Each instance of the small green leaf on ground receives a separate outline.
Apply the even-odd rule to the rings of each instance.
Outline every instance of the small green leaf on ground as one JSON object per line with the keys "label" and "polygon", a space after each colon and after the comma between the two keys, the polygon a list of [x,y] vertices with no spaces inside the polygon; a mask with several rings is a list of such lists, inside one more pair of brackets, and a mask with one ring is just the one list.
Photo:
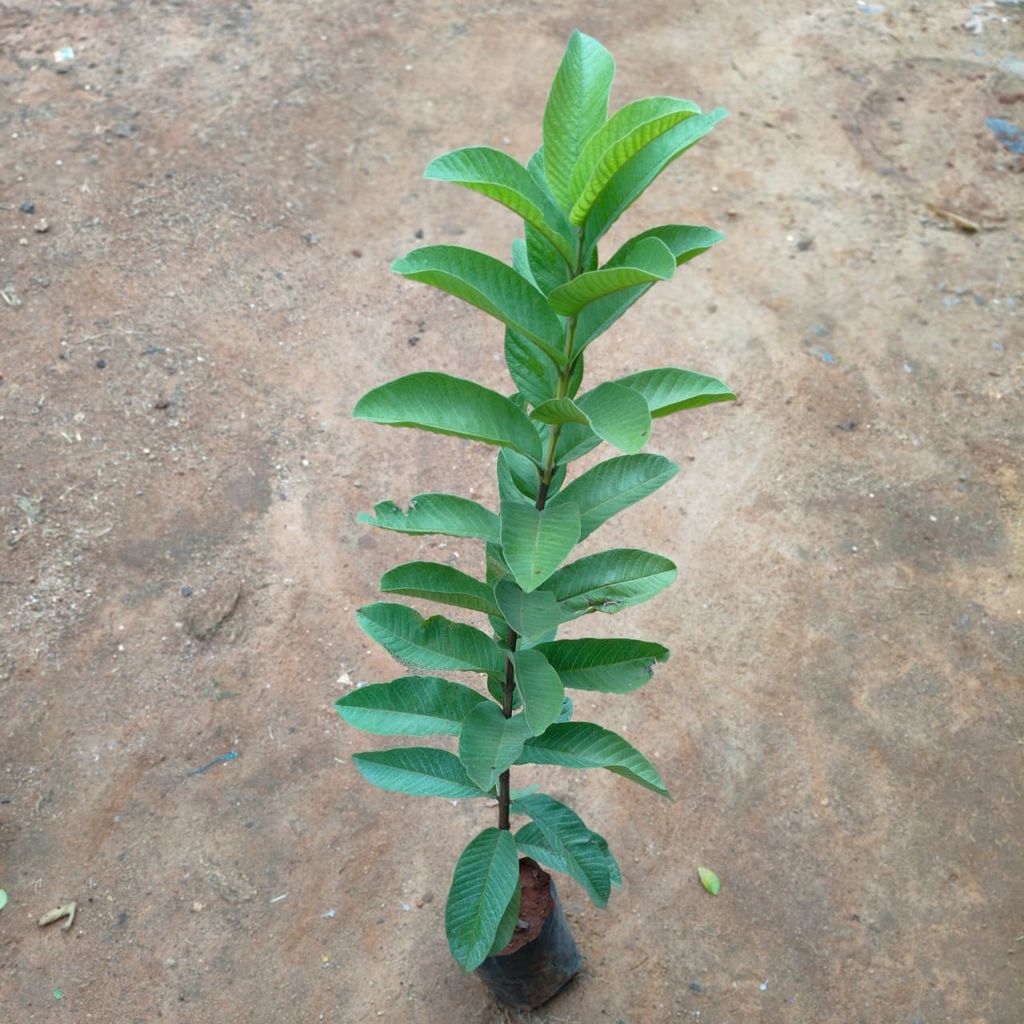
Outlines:
{"label": "small green leaf on ground", "polygon": [[63,991],[58,988],[53,988],[53,997],[58,1000],[63,999],[64,995]]}
{"label": "small green leaf on ground", "polygon": [[0,889],[0,911],[7,905],[8,898],[7,894],[5,890]]}
{"label": "small green leaf on ground", "polygon": [[712,871],[705,867],[699,867],[698,872],[701,883],[708,892],[713,895],[717,895],[720,890],[720,881],[717,875]]}

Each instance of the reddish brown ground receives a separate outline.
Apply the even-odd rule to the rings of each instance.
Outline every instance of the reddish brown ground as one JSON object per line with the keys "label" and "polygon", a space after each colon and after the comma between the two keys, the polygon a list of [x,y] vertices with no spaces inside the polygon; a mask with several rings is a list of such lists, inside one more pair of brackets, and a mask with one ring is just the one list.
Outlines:
{"label": "reddish brown ground", "polygon": [[[457,442],[352,423],[347,413],[363,391],[410,368],[463,373],[504,389],[499,329],[484,316],[386,269],[420,238],[507,252],[514,219],[480,197],[419,179],[430,157],[461,144],[497,144],[524,159],[536,145],[546,87],[574,24],[603,40],[620,62],[615,103],[661,91],[731,108],[734,116],[668,172],[616,234],[675,220],[722,226],[730,240],[656,290],[591,353],[593,380],[653,365],[686,365],[728,379],[743,400],[659,422],[652,445],[685,466],[671,485],[600,532],[594,545],[644,544],[679,561],[681,581],[666,597],[591,628],[665,640],[674,657],[638,697],[580,697],[577,713],[623,731],[655,759],[676,797],[670,804],[609,774],[548,771],[545,784],[609,838],[626,883],[602,912],[569,880],[559,886],[586,960],[583,976],[534,1019],[583,1024],[1019,1024],[1023,955],[1021,762],[1024,659],[1021,164],[985,127],[989,115],[1024,124],[1024,11],[981,4],[983,34],[963,31],[968,2],[884,3],[884,14],[850,2],[510,4],[14,0],[0,5],[0,524],[1,532],[0,783],[0,1019],[11,1024],[267,1024],[369,1021],[482,1024],[507,1018],[449,958],[442,931],[446,878],[465,840],[495,817],[493,808],[383,795],[360,782],[348,755],[384,743],[340,727],[330,705],[357,682],[390,677],[396,666],[361,636],[352,616],[389,564],[418,556],[481,564],[474,544],[378,535],[354,520],[375,501],[448,487],[494,499],[489,451]],[[72,931],[34,923],[62,897],[79,901]],[[701,863],[723,878],[717,899],[696,882]],[[68,45],[78,58],[58,75],[52,52]],[[188,772],[232,750],[241,756],[195,776]],[[967,234],[935,208],[977,223]]]}

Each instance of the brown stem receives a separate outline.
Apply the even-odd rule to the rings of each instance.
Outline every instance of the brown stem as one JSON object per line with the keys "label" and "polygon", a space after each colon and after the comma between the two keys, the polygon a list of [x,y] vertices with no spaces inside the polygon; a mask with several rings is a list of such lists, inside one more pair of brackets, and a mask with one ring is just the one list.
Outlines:
{"label": "brown stem", "polygon": [[[499,817],[498,828],[504,830],[510,830],[510,770],[506,770],[499,778],[498,793]],[[506,659],[502,709],[505,718],[511,718],[515,681],[513,661],[510,654]],[[515,631],[510,628],[507,635],[507,641],[510,652],[515,652],[518,637]]]}

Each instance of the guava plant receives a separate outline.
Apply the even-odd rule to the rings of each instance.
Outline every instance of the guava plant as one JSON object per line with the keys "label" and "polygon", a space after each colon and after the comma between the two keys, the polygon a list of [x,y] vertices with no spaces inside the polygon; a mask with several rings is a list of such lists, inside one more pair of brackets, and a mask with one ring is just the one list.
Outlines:
{"label": "guava plant", "polygon": [[[353,755],[361,775],[382,789],[424,797],[497,799],[497,823],[472,838],[456,864],[444,916],[450,949],[463,969],[472,970],[507,946],[519,917],[519,855],[578,880],[595,904],[604,907],[621,874],[607,843],[567,805],[544,793],[511,789],[512,766],[527,764],[606,769],[664,796],[667,790],[652,762],[626,740],[598,724],[574,720],[570,690],[626,694],[644,685],[669,652],[660,643],[639,639],[556,638],[561,625],[595,614],[613,614],[647,600],[674,581],[677,567],[663,555],[619,546],[567,562],[574,548],[617,514],[673,479],[679,467],[662,455],[643,453],[656,418],[735,397],[721,380],[685,369],[656,368],[584,386],[585,351],[654,285],[722,239],[708,227],[673,224],[653,227],[626,240],[607,260],[598,256],[601,238],[669,163],[709,132],[726,112],[703,113],[695,103],[662,95],[634,101],[606,117],[615,63],[600,43],[576,31],[571,37],[543,113],[543,144],[526,165],[488,146],[459,149],[431,161],[424,176],[464,186],[505,206],[523,220],[524,236],[513,241],[511,264],[468,248],[438,244],[416,249],[391,266],[399,275],[437,287],[477,307],[504,324],[504,356],[515,391],[508,396],[470,380],[430,371],[412,373],[369,391],[354,408],[356,418],[468,439],[496,447],[497,512],[456,493],[420,493],[404,509],[387,500],[359,519],[382,529],[415,535],[440,534],[481,541],[486,548],[486,579],[477,578],[443,562],[411,561],[392,568],[380,579],[382,593],[434,601],[486,617],[491,631],[436,615],[426,619],[405,604],[384,600],[357,612],[359,626],[399,662],[418,671],[478,673],[481,690],[435,675],[410,675],[356,689],[336,703],[341,716],[353,726],[379,735],[457,737],[457,753],[435,746],[405,746]],[[570,478],[569,467],[605,443],[618,452]],[[526,819],[513,834],[512,818]]]}

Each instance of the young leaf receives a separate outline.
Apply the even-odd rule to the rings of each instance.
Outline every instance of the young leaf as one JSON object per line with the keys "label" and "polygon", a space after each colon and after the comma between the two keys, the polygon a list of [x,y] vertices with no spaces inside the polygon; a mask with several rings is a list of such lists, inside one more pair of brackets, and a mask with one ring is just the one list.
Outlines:
{"label": "young leaf", "polygon": [[[641,233],[625,242],[605,264],[604,271],[632,263],[634,250],[653,239],[664,244],[672,254],[677,267],[700,255],[724,237],[718,232],[706,227],[679,225],[663,225]],[[581,353],[597,337],[606,330],[652,287],[654,283],[641,283],[592,302],[581,310],[575,331],[574,352]]]}
{"label": "young leaf", "polygon": [[445,928],[452,955],[465,971],[472,971],[480,965],[490,952],[514,892],[519,887],[519,867],[515,841],[509,831],[489,828],[479,833],[467,846],[457,862],[445,910]]}
{"label": "young leaf", "polygon": [[547,764],[573,768],[605,768],[666,797],[668,793],[658,772],[645,756],[620,736],[593,723],[581,722],[555,723],[541,736],[528,739],[517,762],[521,764]]}
{"label": "young leaf", "polygon": [[460,734],[459,749],[459,758],[471,779],[482,789],[489,790],[494,787],[500,775],[514,763],[521,753],[524,741],[531,734],[523,715],[505,719],[500,708],[494,703],[485,699],[475,706],[466,717]]}
{"label": "young leaf", "polygon": [[393,593],[430,600],[487,614],[500,614],[495,603],[492,590],[487,584],[452,567],[441,563],[417,561],[397,566],[385,573],[380,582],[380,590],[385,593]]}
{"label": "young leaf", "polygon": [[718,895],[720,888],[720,881],[717,875],[712,871],[705,867],[698,867],[698,873],[700,881],[706,890],[712,895]]}
{"label": "young leaf", "polygon": [[713,377],[682,369],[663,368],[640,372],[621,379],[617,383],[627,386],[641,394],[649,407],[652,418],[658,418],[682,410],[719,402],[734,400],[735,396],[723,382]]}
{"label": "young leaf", "polygon": [[453,799],[482,797],[490,795],[481,790],[471,781],[459,759],[449,751],[428,747],[405,747],[382,751],[353,754],[353,760],[360,772],[367,781],[381,789],[417,796],[432,796]]}
{"label": "young leaf", "polygon": [[500,535],[500,521],[497,515],[472,500],[451,494],[428,493],[415,496],[411,501],[408,510],[404,512],[392,501],[379,502],[374,508],[373,516],[363,513],[357,516],[357,520],[383,529],[414,535],[442,534],[451,536],[477,538],[489,543],[497,543]]}
{"label": "young leaf", "polygon": [[488,955],[495,956],[502,952],[512,939],[519,918],[521,903],[521,886],[517,885],[499,923],[491,948]]}
{"label": "young leaf", "polygon": [[613,383],[605,383],[577,399],[556,398],[543,403],[530,414],[532,418],[548,424],[575,425],[589,428],[597,438],[605,440],[624,451],[631,453],[638,451],[649,438],[651,430],[651,416],[642,395]]}
{"label": "young leaf", "polygon": [[643,397],[629,388],[616,383],[604,383],[576,400],[578,405],[588,417],[591,428],[597,436],[628,454],[637,453],[649,439],[651,431],[650,415]]}
{"label": "young leaf", "polygon": [[498,446],[508,446],[539,462],[542,454],[539,435],[527,416],[507,398],[474,382],[440,373],[424,372],[401,377],[372,390],[361,398],[352,413],[355,418],[398,427],[411,427],[451,436],[457,436]]}
{"label": "young leaf", "polygon": [[518,390],[531,405],[536,406],[557,394],[559,374],[557,368],[550,358],[530,341],[507,327],[505,332],[504,353],[509,373]]}
{"label": "young leaf", "polygon": [[654,663],[667,661],[669,650],[657,643],[621,638],[583,638],[558,640],[538,645],[538,649],[558,673],[564,685],[568,688],[614,693],[626,693],[634,691],[650,680]]}
{"label": "young leaf", "polygon": [[548,297],[549,304],[555,312],[565,316],[575,316],[587,305],[605,297],[638,286],[649,285],[671,278],[676,266],[675,258],[667,246],[656,237],[649,237],[632,247],[627,261],[615,266],[609,266],[583,274],[553,290]]}
{"label": "young leaf", "polygon": [[552,593],[539,589],[527,594],[510,579],[506,578],[495,584],[493,595],[504,619],[519,636],[527,641],[533,641],[555,630],[568,617],[562,614]]}
{"label": "young leaf", "polygon": [[581,153],[573,172],[570,191],[576,198],[569,218],[574,225],[582,225],[597,199],[616,173],[637,153],[680,123],[700,113],[699,107],[688,101],[665,97],[648,97],[628,104],[615,113],[589,141]]}
{"label": "young leaf", "polygon": [[561,869],[572,876],[584,886],[594,903],[601,908],[607,905],[611,886],[611,876],[606,847],[574,811],[564,804],[545,794],[535,794],[518,799],[511,805],[512,812],[529,816],[540,831],[551,850],[557,854],[563,865]]}
{"label": "young leaf", "polygon": [[548,197],[525,168],[506,153],[487,147],[470,147],[453,151],[437,158],[429,164],[424,174],[426,179],[456,182],[497,201],[517,214],[540,231],[568,262],[575,261],[574,236],[562,212]]}
{"label": "young leaf", "polygon": [[545,296],[571,278],[571,271],[559,254],[536,228],[526,224],[524,234],[531,276],[537,287]]}
{"label": "young leaf", "polygon": [[679,466],[660,455],[648,454],[636,454],[616,457],[600,463],[582,474],[559,491],[548,503],[549,508],[566,501],[578,504],[581,516],[581,541],[614,515],[650,494],[675,476]]}
{"label": "young leaf", "polygon": [[659,555],[636,549],[613,549],[582,558],[560,569],[549,578],[536,593],[551,592],[565,617],[576,617],[591,611],[616,612],[649,599],[673,582],[676,576],[676,567],[670,560]]}
{"label": "young leaf", "polygon": [[499,674],[504,670],[504,658],[494,641],[484,633],[474,627],[453,622],[441,616],[424,619],[412,609],[397,603],[379,602],[359,608],[356,616],[361,628],[401,663],[430,670],[451,671],[465,670]]}
{"label": "young leaf", "polygon": [[571,210],[576,198],[571,189],[572,172],[585,144],[605,123],[609,93],[614,75],[615,66],[612,57],[599,42],[574,30],[553,83],[544,112],[544,164],[546,176],[553,194],[564,210]]}
{"label": "young leaf", "polygon": [[604,188],[588,214],[584,231],[585,251],[589,251],[627,208],[634,202],[669,164],[708,133],[718,121],[726,116],[726,110],[717,109],[705,114],[696,115],[680,123],[633,155],[614,175]]}
{"label": "young leaf", "polygon": [[590,427],[575,423],[569,423],[562,426],[556,445],[555,458],[557,464],[564,465],[577,459],[586,454],[601,443],[601,439]]}
{"label": "young leaf", "polygon": [[[499,455],[496,466],[496,471],[500,500],[516,503],[535,505],[539,489],[540,478],[537,466],[524,457],[508,449],[503,449]],[[558,467],[552,477],[548,492],[550,497],[557,493],[565,475],[565,467]]]}
{"label": "young leaf", "polygon": [[426,283],[445,291],[485,311],[535,343],[561,366],[566,362],[562,349],[564,334],[561,323],[548,306],[542,293],[510,266],[486,254],[458,246],[438,245],[417,249],[392,263],[392,270],[408,278]]}
{"label": "young leaf", "polygon": [[442,735],[458,735],[464,720],[471,710],[486,698],[468,687],[442,678],[406,676],[389,682],[360,687],[338,700],[335,705],[340,716],[352,726],[373,734],[417,736]]}
{"label": "young leaf", "polygon": [[554,722],[559,718],[563,710],[564,698],[564,687],[558,675],[537,649],[519,649],[512,654],[517,689],[523,701],[524,717],[532,735],[539,736]]}
{"label": "young leaf", "polygon": [[563,503],[554,510],[539,511],[529,506],[503,501],[501,508],[501,545],[505,560],[520,587],[529,594],[534,590],[556,570],[578,541],[580,529],[578,509],[570,503]]}

